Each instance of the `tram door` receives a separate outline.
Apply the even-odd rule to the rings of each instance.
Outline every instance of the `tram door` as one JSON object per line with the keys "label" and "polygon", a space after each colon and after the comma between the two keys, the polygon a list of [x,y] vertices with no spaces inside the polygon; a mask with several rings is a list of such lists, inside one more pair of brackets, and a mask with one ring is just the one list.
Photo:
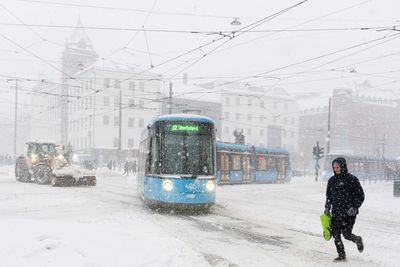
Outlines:
{"label": "tram door", "polygon": [[250,159],[248,155],[245,155],[241,158],[243,159],[242,161],[243,167],[242,165],[243,173],[243,182],[249,182],[250,178]]}
{"label": "tram door", "polygon": [[221,153],[221,181],[222,183],[229,182],[229,155],[225,153]]}
{"label": "tram door", "polygon": [[279,159],[278,160],[278,180],[284,180],[285,176],[285,162],[283,158]]}

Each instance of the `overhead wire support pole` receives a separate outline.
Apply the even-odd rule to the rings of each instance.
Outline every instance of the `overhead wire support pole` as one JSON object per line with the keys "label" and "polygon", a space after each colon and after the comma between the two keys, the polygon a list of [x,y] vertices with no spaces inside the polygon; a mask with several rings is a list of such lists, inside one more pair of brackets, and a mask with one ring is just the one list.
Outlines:
{"label": "overhead wire support pole", "polygon": [[168,110],[169,114],[172,114],[172,83],[170,80],[169,87],[169,103],[168,101],[169,105],[169,109]]}
{"label": "overhead wire support pole", "polygon": [[121,141],[122,135],[122,91],[120,88],[119,95],[119,132],[118,149],[118,166],[120,172],[121,170],[121,163],[122,145],[122,139]]}
{"label": "overhead wire support pole", "polygon": [[14,130],[14,146],[13,150],[15,158],[17,153],[16,149],[17,145],[17,119],[18,113],[17,109],[18,91],[18,81],[19,80],[15,79],[15,107]]}
{"label": "overhead wire support pole", "polygon": [[327,141],[327,149],[326,153],[329,154],[330,150],[330,143],[331,127],[331,97],[329,97],[328,114],[328,124]]}

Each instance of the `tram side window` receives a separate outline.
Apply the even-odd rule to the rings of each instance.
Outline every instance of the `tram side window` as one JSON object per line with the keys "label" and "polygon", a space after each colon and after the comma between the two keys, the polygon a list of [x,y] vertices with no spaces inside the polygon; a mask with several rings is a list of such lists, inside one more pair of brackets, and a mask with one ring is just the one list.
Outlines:
{"label": "tram side window", "polygon": [[228,171],[229,169],[229,159],[228,161],[229,157],[228,154],[223,153],[219,154],[221,155],[221,170],[224,171]]}
{"label": "tram side window", "polygon": [[241,156],[239,155],[234,155],[230,156],[232,157],[232,170],[241,170]]}
{"label": "tram side window", "polygon": [[276,165],[275,167],[276,161],[276,159],[272,157],[269,157],[267,160],[267,170],[272,171],[272,170],[276,170]]}
{"label": "tram side window", "polygon": [[258,160],[258,169],[256,170],[259,170],[263,171],[267,170],[267,159],[264,157],[259,157]]}

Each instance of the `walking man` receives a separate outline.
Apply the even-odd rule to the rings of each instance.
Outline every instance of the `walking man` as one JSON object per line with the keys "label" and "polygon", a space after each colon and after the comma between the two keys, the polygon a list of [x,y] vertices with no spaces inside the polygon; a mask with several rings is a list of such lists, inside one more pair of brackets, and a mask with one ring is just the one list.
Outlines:
{"label": "walking man", "polygon": [[338,254],[338,257],[333,260],[336,261],[346,261],[346,255],[341,235],[346,239],[356,243],[358,251],[362,252],[364,248],[363,242],[361,236],[357,236],[352,233],[353,227],[355,223],[358,210],[361,206],[364,200],[364,193],[358,178],[348,172],[346,161],[344,158],[338,157],[332,163],[334,175],[328,181],[326,193],[325,214],[330,215],[331,213],[331,231]]}

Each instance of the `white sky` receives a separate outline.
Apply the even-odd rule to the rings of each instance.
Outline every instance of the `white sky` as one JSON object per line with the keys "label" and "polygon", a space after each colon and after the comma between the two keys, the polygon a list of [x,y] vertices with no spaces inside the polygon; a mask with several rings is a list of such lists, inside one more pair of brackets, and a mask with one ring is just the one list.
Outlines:
{"label": "white sky", "polygon": [[[165,30],[200,31],[219,32],[237,30],[258,20],[266,17],[301,1],[267,1],[263,0],[235,1],[216,1],[210,0],[194,1],[172,0],[165,1],[98,0],[94,1],[38,0],[2,0],[0,6],[0,101],[3,105],[0,118],[9,117],[8,111],[13,109],[11,82],[4,81],[9,77],[54,79],[60,76],[60,60],[66,39],[71,35],[72,29],[57,26],[75,26],[79,16],[100,57],[138,68],[149,69],[150,63],[144,33],[124,30],[95,30],[90,27],[129,29]],[[161,32],[146,32],[152,64],[156,67],[152,71],[162,74],[165,79],[182,77],[181,70],[206,54],[207,56],[186,69],[190,77],[202,77],[202,79],[192,79],[190,83],[200,83],[215,80],[233,81],[238,80],[261,85],[279,85],[297,96],[309,92],[329,92],[336,87],[350,86],[368,80],[375,88],[371,91],[397,89],[399,69],[397,65],[400,54],[398,47],[399,39],[385,39],[283,69],[279,68],[397,33],[389,30],[325,30],[321,31],[275,32],[246,32],[232,39],[209,55],[212,49],[226,41],[228,37],[185,56],[160,66],[165,60],[196,48],[222,36],[218,34],[200,34]],[[334,29],[376,27],[390,27],[400,24],[398,14],[400,4],[397,0],[353,1],[346,0],[330,1],[311,0],[253,29],[258,31],[267,30]],[[239,17],[242,26],[231,26],[232,17]],[[271,77],[251,79],[245,77],[263,74]],[[28,82],[20,82],[21,87],[29,88],[32,84]],[[353,68],[357,73],[350,73]]]}

